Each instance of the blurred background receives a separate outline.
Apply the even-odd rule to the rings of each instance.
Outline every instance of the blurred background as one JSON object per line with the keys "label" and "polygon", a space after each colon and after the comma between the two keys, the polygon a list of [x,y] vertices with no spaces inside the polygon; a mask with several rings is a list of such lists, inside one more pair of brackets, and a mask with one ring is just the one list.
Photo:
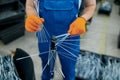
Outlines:
{"label": "blurred background", "polygon": [[[120,60],[119,57],[120,59],[120,0],[96,0],[97,5],[95,13],[93,17],[86,23],[87,31],[85,34],[81,35],[81,48],[79,49],[92,52],[99,55],[104,55],[116,58]],[[35,33],[30,33],[26,31],[25,30],[24,26],[25,18],[25,0],[0,0],[0,55],[4,56],[10,54],[11,49],[12,50],[16,50],[16,48],[20,48],[24,50],[30,55],[39,54],[37,45],[37,41]],[[39,57],[37,56],[32,57],[32,58],[34,65],[36,80],[40,80],[41,68],[41,61]],[[84,3],[83,1],[79,12],[81,15],[84,8]],[[57,80],[61,80],[58,76],[54,79]],[[120,80],[120,79],[110,79],[113,80]],[[118,74],[120,74],[119,72]]]}

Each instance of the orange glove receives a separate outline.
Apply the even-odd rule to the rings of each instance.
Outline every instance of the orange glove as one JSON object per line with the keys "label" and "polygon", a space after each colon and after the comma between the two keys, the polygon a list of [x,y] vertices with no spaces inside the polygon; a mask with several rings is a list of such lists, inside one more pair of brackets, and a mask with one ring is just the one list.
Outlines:
{"label": "orange glove", "polygon": [[43,18],[39,18],[39,17],[34,15],[30,15],[26,18],[25,25],[25,29],[30,32],[35,32],[39,30],[41,30],[41,28],[39,26],[43,24],[44,20]]}
{"label": "orange glove", "polygon": [[86,20],[82,17],[78,17],[73,23],[72,21],[72,25],[71,23],[69,30],[68,29],[68,34],[69,32],[71,36],[75,35],[79,35],[84,33],[85,31],[86,33]]}

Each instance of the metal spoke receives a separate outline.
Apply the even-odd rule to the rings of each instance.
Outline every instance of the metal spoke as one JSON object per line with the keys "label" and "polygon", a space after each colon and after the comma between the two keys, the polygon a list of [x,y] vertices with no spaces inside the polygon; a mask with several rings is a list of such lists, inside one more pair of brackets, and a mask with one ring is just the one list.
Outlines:
{"label": "metal spoke", "polygon": [[62,41],[58,41],[55,46],[60,45],[68,36],[67,34],[65,37],[60,40]]}
{"label": "metal spoke", "polygon": [[66,34],[62,34],[54,37],[58,39],[59,38],[69,35],[69,33],[64,33]]}
{"label": "metal spoke", "polygon": [[79,45],[74,44],[67,42],[63,42],[63,44],[66,44],[74,46],[81,46]]}
{"label": "metal spoke", "polygon": [[[38,54],[34,54],[29,56],[19,58],[15,60],[20,60],[32,57],[40,55]],[[41,55],[45,54],[50,51],[46,51],[41,53],[40,54]]]}
{"label": "metal spoke", "polygon": [[43,27],[45,31],[49,38],[50,38],[50,35],[46,29],[44,25],[43,26]]}
{"label": "metal spoke", "polygon": [[60,47],[64,50],[72,55],[76,58],[78,57],[63,47],[59,45],[59,47]]}
{"label": "metal spoke", "polygon": [[[64,42],[69,41],[80,41],[80,39],[69,39],[71,40],[66,39],[65,41],[64,39]],[[58,40],[61,41],[63,40]]]}
{"label": "metal spoke", "polygon": [[63,46],[72,50],[78,52],[80,52],[80,50],[76,50],[76,49],[70,47],[63,44],[60,45]]}
{"label": "metal spoke", "polygon": [[58,54],[67,58],[71,60],[76,61],[76,60],[72,58],[65,55],[61,54],[61,52],[58,52]]}

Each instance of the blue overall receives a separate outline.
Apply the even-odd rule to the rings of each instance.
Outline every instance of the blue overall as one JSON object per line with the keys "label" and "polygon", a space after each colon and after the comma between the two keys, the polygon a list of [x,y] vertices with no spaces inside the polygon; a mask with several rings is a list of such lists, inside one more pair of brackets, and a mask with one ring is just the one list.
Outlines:
{"label": "blue overall", "polygon": [[[46,29],[50,35],[50,37],[54,35],[55,36],[67,33],[68,30],[70,25],[77,17],[76,15],[78,14],[79,6],[79,0],[40,0],[39,7],[39,12],[40,17],[45,19],[44,25]],[[72,48],[69,48],[64,46],[65,50],[62,48],[58,46],[57,49],[62,68],[63,73],[65,76],[64,80],[74,80],[75,78],[75,65],[76,63],[80,48],[80,40],[79,42],[80,36],[76,36],[74,37],[70,37],[66,39],[69,40],[74,40],[72,41],[67,41],[69,42],[65,41],[70,44],[64,44],[65,45],[70,47]],[[48,42],[42,43],[38,43],[38,45],[40,53],[47,51],[49,51],[49,49],[51,42],[51,40],[52,39],[48,38]],[[50,71],[50,66],[47,66],[47,67],[43,73],[42,76],[42,80],[50,80],[51,76],[52,78]],[[46,54],[40,54],[40,55],[42,62],[42,67],[43,67],[47,64],[48,58],[48,53]],[[66,50],[70,51],[71,53],[75,55],[75,56],[72,55],[68,52]],[[62,55],[66,55],[67,57],[66,57]],[[77,41],[73,41],[75,40],[77,39]],[[75,44],[73,45],[69,45],[71,44]],[[70,57],[72,59],[69,59]],[[77,57],[75,57],[76,55]],[[68,56],[69,58],[67,58]],[[78,46],[75,46],[76,45]],[[73,50],[74,49],[76,50]],[[73,59],[75,60],[72,60]]]}

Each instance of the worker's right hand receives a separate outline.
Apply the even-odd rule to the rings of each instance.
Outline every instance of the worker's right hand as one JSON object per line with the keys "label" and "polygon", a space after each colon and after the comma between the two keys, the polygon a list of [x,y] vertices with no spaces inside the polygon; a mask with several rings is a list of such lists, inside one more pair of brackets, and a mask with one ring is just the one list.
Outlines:
{"label": "worker's right hand", "polygon": [[39,26],[43,26],[42,25],[44,21],[44,19],[42,18],[37,17],[39,16],[34,15],[30,15],[26,18],[25,25],[25,29],[30,32],[34,32],[38,31],[42,29],[43,28]]}

